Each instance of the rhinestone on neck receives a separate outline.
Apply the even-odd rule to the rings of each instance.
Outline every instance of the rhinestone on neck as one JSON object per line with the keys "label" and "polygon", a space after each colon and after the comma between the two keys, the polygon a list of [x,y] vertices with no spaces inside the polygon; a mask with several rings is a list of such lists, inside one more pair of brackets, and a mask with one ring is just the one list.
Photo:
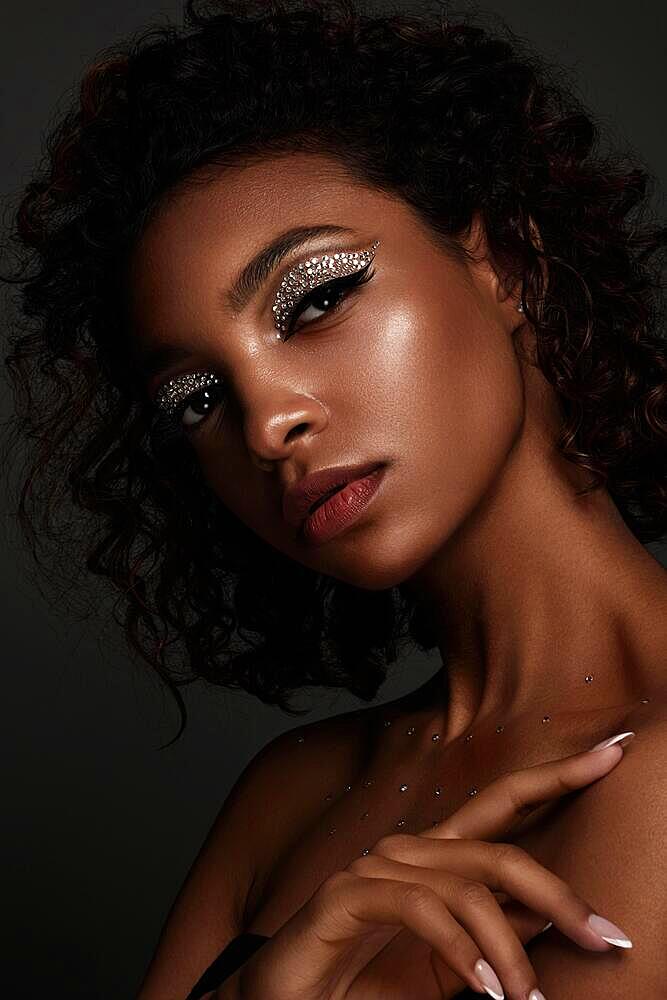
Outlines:
{"label": "rhinestone on neck", "polygon": [[[433,788],[434,797],[442,800],[443,787],[437,783]],[[479,788],[473,784],[468,790],[467,795],[471,798],[479,794]],[[367,776],[362,783],[363,787],[367,788],[375,784],[375,779]],[[395,823],[395,828],[403,828],[407,822],[406,817],[400,817]],[[431,741],[436,744],[442,735],[438,732],[431,733]],[[405,781],[398,786],[400,794],[406,792],[409,786]],[[406,729],[406,735],[411,736],[415,734],[417,728],[413,725]],[[548,723],[552,720],[550,714],[544,714],[541,719],[542,724]],[[505,731],[505,724],[498,724],[494,731],[499,734]],[[589,684],[593,679],[594,674],[587,674],[584,678],[585,683]],[[442,815],[439,819],[434,819],[431,824],[432,828],[438,826],[442,819]],[[366,820],[370,814],[367,809],[360,816],[360,820]],[[392,725],[393,720],[385,719],[382,724],[386,728]],[[469,742],[474,736],[471,731],[465,737],[465,742]],[[325,796],[324,801],[330,802],[333,798],[333,792]],[[332,837],[337,831],[337,827],[331,827],[328,832]],[[360,853],[365,856],[370,852],[370,848],[364,848]],[[642,698],[640,703],[644,705],[650,702],[650,698]],[[301,733],[296,739],[300,743],[304,743],[304,737]],[[351,791],[352,785],[348,784],[343,787],[345,792]]]}

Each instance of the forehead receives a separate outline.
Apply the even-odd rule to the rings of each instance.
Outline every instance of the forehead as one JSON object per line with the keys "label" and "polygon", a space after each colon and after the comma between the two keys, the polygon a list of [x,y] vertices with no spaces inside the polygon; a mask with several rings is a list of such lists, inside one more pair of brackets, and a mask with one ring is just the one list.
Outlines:
{"label": "forehead", "polygon": [[[398,213],[400,201],[355,179],[339,161],[315,154],[289,153],[241,167],[226,167],[216,173],[215,167],[207,167],[166,197],[145,229],[133,252],[132,266],[135,279],[157,257],[168,258],[194,258],[223,251],[229,261],[239,265],[277,232],[291,226],[329,223],[360,228],[377,227],[379,212],[386,213],[388,203],[394,203]],[[168,265],[170,260],[161,259],[161,266]]]}
{"label": "forehead", "polygon": [[[341,161],[320,154],[289,153],[242,166],[203,168],[164,198],[133,249],[129,269],[131,309],[138,331],[157,322],[162,330],[169,317],[159,317],[162,303],[171,315],[185,302],[192,308],[194,291],[215,285],[221,290],[229,287],[241,266],[277,233],[293,226],[330,224],[349,228],[359,233],[360,244],[381,226],[385,243],[393,230],[404,237],[406,225],[418,226],[404,200],[365,184],[350,174]],[[334,237],[323,242],[333,245]]]}

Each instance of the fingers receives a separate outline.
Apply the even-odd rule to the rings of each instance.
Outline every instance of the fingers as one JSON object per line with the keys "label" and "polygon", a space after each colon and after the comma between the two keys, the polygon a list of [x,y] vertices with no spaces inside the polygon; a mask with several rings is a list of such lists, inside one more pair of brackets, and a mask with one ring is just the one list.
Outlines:
{"label": "fingers", "polygon": [[544,916],[531,910],[514,900],[510,900],[506,903],[501,903],[501,907],[506,918],[515,931],[524,946],[554,926],[552,921],[546,921]]}
{"label": "fingers", "polygon": [[[544,917],[531,911],[514,900],[501,906],[504,915],[524,946],[550,928],[551,924],[545,922]],[[463,990],[465,985],[453,971],[443,963],[438,953],[431,950],[431,963],[436,981],[440,986],[444,997],[455,997]]]}
{"label": "fingers", "polygon": [[429,841],[421,836],[391,835],[378,841],[370,854],[347,867],[361,875],[364,863],[375,857],[378,863],[368,866],[368,871],[375,871],[388,877],[417,881],[419,872],[424,871],[424,880],[432,887],[432,871],[439,871],[445,878],[450,875],[484,885],[489,890],[499,891],[544,917],[544,923],[551,921],[564,934],[588,950],[608,951],[610,946],[599,937],[588,924],[588,917],[596,911],[562,879],[542,865],[527,852],[515,844],[478,841]]}
{"label": "fingers", "polygon": [[[421,833],[421,837],[431,839],[456,838],[488,841],[504,837],[538,807],[563,795],[587,785],[608,773],[623,757],[622,745],[617,743],[601,751],[588,751],[505,774],[494,781],[443,822]],[[624,743],[632,739],[634,733],[627,733]]]}
{"label": "fingers", "polygon": [[[325,881],[307,904],[312,908],[312,925],[319,941],[334,948],[347,941],[374,930],[377,924],[399,925],[408,928],[436,951],[447,967],[476,992],[484,992],[484,984],[477,973],[486,974],[488,963],[480,949],[464,927],[451,913],[449,907],[437,892],[421,882],[358,876],[348,871],[339,871]],[[519,941],[490,892],[490,900],[483,919],[489,921],[488,911],[498,910],[500,916],[495,916],[496,934],[502,928],[507,936],[513,936],[516,943],[513,953],[517,961],[523,952],[523,968],[531,987],[535,985],[535,976]],[[465,909],[465,899],[461,905]]]}
{"label": "fingers", "polygon": [[[354,861],[347,870],[351,870],[367,879],[389,878],[428,888],[443,902],[450,917],[446,941],[437,949],[440,956],[460,976],[468,967],[492,996],[502,996],[505,989],[511,997],[526,997],[531,990],[537,988],[537,977],[519,938],[490,889],[482,883],[454,875],[449,871],[421,868],[370,854]],[[435,916],[435,907],[426,896],[425,910]],[[422,930],[419,936],[426,937]]]}

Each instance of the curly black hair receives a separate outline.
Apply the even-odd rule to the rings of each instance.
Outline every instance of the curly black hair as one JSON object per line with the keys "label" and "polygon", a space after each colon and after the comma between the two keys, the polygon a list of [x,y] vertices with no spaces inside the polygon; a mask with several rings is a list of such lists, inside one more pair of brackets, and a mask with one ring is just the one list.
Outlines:
{"label": "curly black hair", "polygon": [[[60,576],[81,552],[88,571],[113,582],[128,643],[165,681],[181,712],[180,738],[188,715],[178,687],[198,679],[250,693],[297,715],[288,696],[307,685],[345,689],[364,701],[374,699],[402,640],[430,650],[436,641],[426,614],[401,587],[375,592],[361,590],[297,564],[258,538],[223,506],[204,481],[191,445],[166,429],[138,387],[129,359],[126,266],[133,245],[162,200],[195,181],[199,170],[298,149],[338,156],[353,176],[407,201],[450,253],[476,213],[480,213],[491,252],[520,287],[526,317],[536,331],[537,363],[556,392],[563,419],[557,447],[568,460],[590,472],[589,490],[606,487],[629,528],[641,542],[656,540],[667,531],[667,347],[664,337],[664,260],[667,232],[648,212],[654,177],[633,150],[603,149],[604,128],[580,102],[574,86],[498,19],[491,30],[476,11],[453,18],[451,12],[368,14],[350,0],[190,1],[184,5],[184,24],[153,24],[122,44],[105,50],[83,76],[78,97],[47,134],[47,159],[22,193],[10,239],[22,263],[5,281],[20,288],[20,317],[10,327],[10,351],[5,358],[16,398],[4,455],[27,448],[33,462],[24,476],[15,513],[38,564],[40,546],[55,541]],[[77,518],[58,531],[51,518],[70,499]],[[179,651],[169,665],[165,651],[177,642]]]}

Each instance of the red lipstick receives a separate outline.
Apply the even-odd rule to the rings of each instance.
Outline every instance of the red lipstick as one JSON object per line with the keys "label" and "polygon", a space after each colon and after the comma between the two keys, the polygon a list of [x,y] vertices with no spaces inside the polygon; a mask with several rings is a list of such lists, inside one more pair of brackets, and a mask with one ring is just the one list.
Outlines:
{"label": "red lipstick", "polygon": [[308,544],[320,545],[342,532],[359,518],[376,492],[384,475],[385,464],[374,462],[359,466],[329,469],[304,479],[286,495],[284,505],[294,518],[297,511],[300,518],[299,533]]}

